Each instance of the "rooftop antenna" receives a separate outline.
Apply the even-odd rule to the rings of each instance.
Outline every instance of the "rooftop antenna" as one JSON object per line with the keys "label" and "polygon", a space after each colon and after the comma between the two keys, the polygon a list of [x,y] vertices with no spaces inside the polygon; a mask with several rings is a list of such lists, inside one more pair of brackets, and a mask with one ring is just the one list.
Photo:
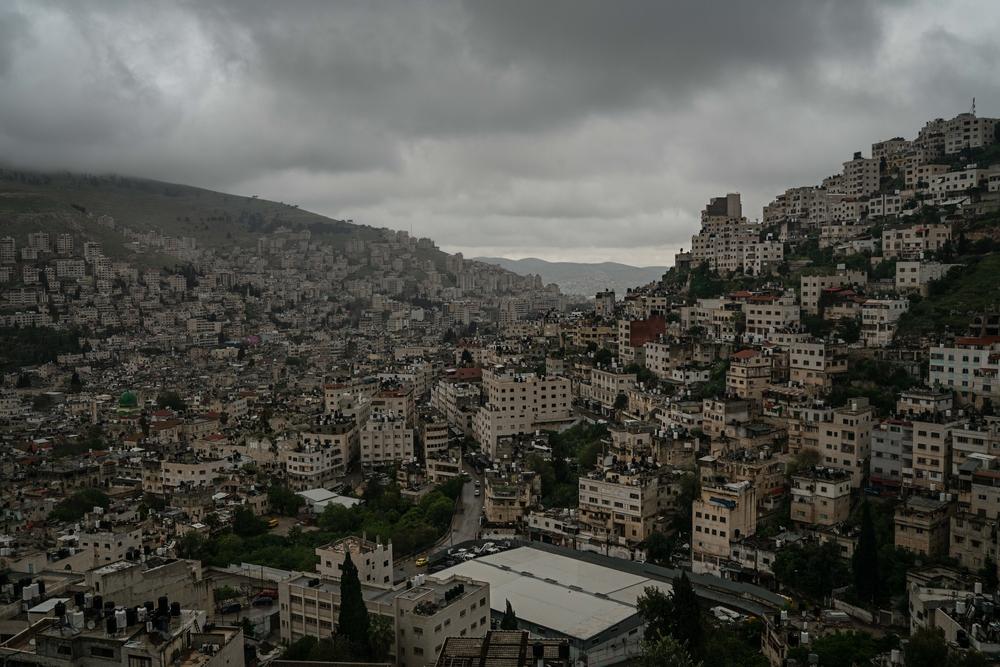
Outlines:
{"label": "rooftop antenna", "polygon": [[975,97],[973,97],[972,99],[971,112],[971,116],[975,116],[976,111],[975,110]]}

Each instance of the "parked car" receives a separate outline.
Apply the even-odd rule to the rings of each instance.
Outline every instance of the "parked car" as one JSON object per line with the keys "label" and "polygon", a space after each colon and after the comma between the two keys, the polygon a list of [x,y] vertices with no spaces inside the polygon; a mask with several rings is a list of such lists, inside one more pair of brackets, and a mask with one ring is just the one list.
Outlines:
{"label": "parked car", "polygon": [[220,613],[224,614],[237,613],[241,611],[242,607],[241,603],[237,602],[229,602],[221,606]]}
{"label": "parked car", "polygon": [[423,567],[427,566],[428,562],[428,558],[425,554],[420,556],[415,559],[415,565],[418,567]]}
{"label": "parked car", "polygon": [[271,606],[273,603],[273,598],[269,596],[262,595],[255,598],[252,603],[255,607]]}

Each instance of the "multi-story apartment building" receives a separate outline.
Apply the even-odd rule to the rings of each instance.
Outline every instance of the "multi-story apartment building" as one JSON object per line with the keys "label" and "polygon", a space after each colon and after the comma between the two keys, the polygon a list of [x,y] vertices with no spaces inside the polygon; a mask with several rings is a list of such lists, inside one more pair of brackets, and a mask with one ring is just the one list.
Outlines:
{"label": "multi-story apartment building", "polygon": [[743,304],[724,298],[717,299],[698,299],[695,305],[681,307],[681,324],[684,329],[700,328],[704,330],[708,340],[735,341],[738,325],[742,312]]}
{"label": "multi-story apartment building", "polygon": [[945,243],[951,240],[952,232],[950,224],[921,223],[905,227],[884,230],[882,234],[882,251],[884,259],[921,259],[924,253],[935,252],[943,247]]}
{"label": "multi-story apartment building", "polygon": [[943,130],[944,134],[944,154],[951,154],[957,153],[965,149],[978,148],[993,144],[995,140],[995,128],[1000,119],[978,117],[973,113],[963,113],[950,120],[944,122]]}
{"label": "multi-story apartment building", "polygon": [[961,403],[970,403],[981,404],[985,398],[994,401],[1000,399],[1000,336],[957,337],[952,345],[938,345],[930,348],[929,381],[931,385],[953,390]]}
{"label": "multi-story apartment building", "polygon": [[916,416],[927,414],[942,414],[954,407],[951,391],[918,387],[900,392],[896,407],[897,415]]}
{"label": "multi-story apartment building", "polygon": [[385,589],[393,588],[393,549],[391,541],[384,544],[378,540],[374,542],[354,536],[349,536],[316,548],[315,553],[319,560],[315,570],[322,576],[339,580],[346,557],[350,554],[352,562],[357,569],[359,580],[365,585]]}
{"label": "multi-story apartment building", "polygon": [[589,398],[598,402],[606,409],[612,409],[619,395],[626,395],[630,389],[636,386],[637,377],[635,373],[628,373],[620,368],[601,369],[594,367],[590,372]]}
{"label": "multi-story apartment building", "polygon": [[789,346],[789,379],[792,383],[803,386],[812,394],[820,394],[831,390],[835,378],[848,371],[848,360],[845,346],[814,340],[792,342]]}
{"label": "multi-story apartment building", "polygon": [[913,435],[913,486],[932,491],[946,490],[951,471],[952,443],[952,430],[960,424],[947,418],[939,418],[933,421],[927,421],[915,419],[912,421]]}
{"label": "multi-story apartment building", "polygon": [[909,309],[909,301],[904,299],[878,298],[865,300],[861,306],[861,335],[866,347],[885,347],[891,344],[895,335],[898,319]]}
{"label": "multi-story apartment building", "polygon": [[760,402],[766,389],[770,383],[772,366],[770,356],[764,354],[759,350],[748,348],[735,353],[730,357],[730,366],[727,372],[726,379],[727,394],[732,397],[750,401]]}
{"label": "multi-story apartment building", "polygon": [[755,340],[763,341],[771,334],[777,331],[798,327],[800,315],[800,308],[794,297],[794,292],[780,297],[752,297],[748,299],[743,309],[746,319],[746,326],[745,333]]}
{"label": "multi-story apartment building", "polygon": [[[490,591],[487,583],[458,576],[443,578],[418,574],[405,589],[378,589],[366,584],[361,584],[368,613],[388,618],[395,631],[391,661],[399,667],[423,667],[434,663],[447,637],[453,636],[483,637],[490,628]],[[291,642],[306,636],[328,636],[334,631],[340,608],[340,580],[324,576],[302,575],[281,581],[278,586],[282,641]]]}
{"label": "multi-story apartment building", "polygon": [[845,269],[838,269],[835,275],[824,275],[802,276],[800,280],[800,300],[802,309],[809,314],[819,314],[821,297],[825,289],[838,288],[855,285],[863,287],[867,284],[867,273],[863,271],[849,271]]}
{"label": "multi-story apartment building", "polygon": [[282,450],[279,455],[279,459],[284,465],[289,486],[295,490],[302,490],[326,487],[342,479],[351,463],[359,458],[359,434],[354,418],[334,414],[321,417],[298,435],[298,441],[293,449]]}
{"label": "multi-story apartment building", "polygon": [[894,489],[912,485],[913,475],[913,424],[903,419],[884,419],[873,428],[871,438],[871,454],[869,483],[873,486]]}
{"label": "multi-story apartment building", "polygon": [[[723,197],[712,198],[701,214],[701,231],[692,237],[691,259],[694,265],[706,264],[712,270],[722,273],[732,273],[743,269],[747,247],[759,241],[759,225],[748,223],[743,215],[739,193],[731,193]],[[765,255],[769,249],[761,249]]]}
{"label": "multi-story apartment building", "polygon": [[937,205],[959,202],[966,200],[975,192],[983,192],[988,191],[989,179],[994,175],[1000,172],[1000,167],[995,167],[980,168],[973,164],[963,169],[945,172],[932,177],[928,185],[922,190],[928,197],[930,203]]}
{"label": "multi-story apartment building", "polygon": [[926,261],[898,261],[896,265],[895,287],[898,293],[916,292],[926,297],[930,282],[941,278],[957,265]]}
{"label": "multi-story apartment building", "polygon": [[16,240],[8,235],[7,237],[0,238],[0,264],[13,264],[17,261],[16,246]]}
{"label": "multi-story apartment building", "polygon": [[997,560],[998,545],[997,521],[993,518],[989,518],[968,512],[957,512],[950,519],[950,543],[948,556],[957,561],[958,565],[971,572],[981,572],[991,560],[995,566]]}
{"label": "multi-story apartment building", "polygon": [[557,376],[538,376],[533,373],[522,373],[500,367],[483,371],[483,390],[485,403],[476,414],[474,421],[475,437],[494,458],[497,440],[504,436],[527,434],[542,428],[554,428],[571,420],[571,391],[569,379]]}
{"label": "multi-story apartment building", "polygon": [[[473,422],[475,414],[479,409],[482,396],[481,382],[472,382],[455,378],[444,378],[432,387],[430,404],[432,408],[442,413],[450,426],[455,428],[467,436],[473,436]],[[455,369],[457,374],[468,369]]]}
{"label": "multi-story apartment building", "polygon": [[490,471],[485,475],[484,496],[484,515],[487,523],[494,525],[509,525],[522,522],[530,508],[539,505],[541,490],[541,477],[532,471],[508,469]]}
{"label": "multi-story apartment building", "polygon": [[861,198],[878,191],[880,179],[880,163],[878,159],[872,158],[863,158],[860,152],[856,152],[851,160],[843,163],[843,178],[841,184],[841,191],[849,197]]}
{"label": "multi-story apartment building", "polygon": [[658,314],[648,318],[639,320],[622,319],[618,321],[618,339],[619,361],[623,364],[642,363],[641,354],[645,344],[659,339],[666,331],[666,323],[664,318]]}
{"label": "multi-story apartment building", "polygon": [[423,409],[418,416],[418,426],[420,437],[420,444],[425,458],[433,455],[447,451],[450,442],[449,431],[449,424],[442,412],[432,409]]}
{"label": "multi-story apartment building", "polygon": [[612,289],[596,293],[595,302],[595,313],[597,317],[614,318],[616,303],[616,295]]}
{"label": "multi-story apartment building", "polygon": [[373,411],[360,433],[359,441],[360,460],[363,465],[381,465],[410,460],[415,456],[414,429],[402,413]]}
{"label": "multi-story apartment building", "polygon": [[731,552],[730,543],[756,534],[757,520],[757,505],[756,492],[752,484],[746,481],[737,483],[723,483],[711,486],[703,486],[699,497],[693,502],[692,562],[692,572],[718,574],[723,563],[729,560]]}
{"label": "multi-story apartment building", "polygon": [[598,539],[609,544],[633,547],[644,541],[655,528],[659,514],[673,505],[670,481],[667,471],[635,461],[629,464],[619,463],[593,472],[579,478],[579,521],[581,529],[589,531]]}
{"label": "multi-story apartment building", "polygon": [[894,542],[896,547],[929,557],[939,557],[949,554],[949,540],[950,520],[953,513],[953,505],[945,500],[927,498],[920,496],[913,496],[897,507],[894,516]]}
{"label": "multi-story apartment building", "polygon": [[920,162],[916,159],[912,159],[906,163],[904,174],[904,184],[907,189],[915,189],[921,187],[927,187],[932,180],[937,176],[946,173],[949,169],[948,165],[935,163],[926,163]]}
{"label": "multi-story apartment building", "polygon": [[830,468],[822,466],[816,466],[791,475],[791,519],[796,522],[812,526],[830,526],[843,523],[848,519],[851,507],[852,472],[839,468]]}
{"label": "multi-story apartment building", "polygon": [[822,425],[819,437],[820,454],[823,464],[829,467],[841,467],[851,473],[851,483],[854,488],[860,488],[868,470],[871,451],[871,437],[873,422],[873,412],[867,398],[853,398],[848,401],[847,405],[833,410],[831,422]]}

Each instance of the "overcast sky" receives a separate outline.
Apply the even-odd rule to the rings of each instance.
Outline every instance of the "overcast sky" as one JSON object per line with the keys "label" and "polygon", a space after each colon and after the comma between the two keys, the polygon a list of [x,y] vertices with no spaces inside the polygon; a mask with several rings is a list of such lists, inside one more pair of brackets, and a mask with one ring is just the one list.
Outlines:
{"label": "overcast sky", "polygon": [[1000,115],[1000,2],[806,0],[651,2],[576,0],[281,2],[55,2],[0,1],[0,161],[21,166],[111,172],[150,177],[290,202],[324,214],[433,237],[446,250],[544,259],[669,264],[676,248],[689,245],[702,205],[712,196],[741,191],[747,217],[758,218],[763,204],[786,187],[816,183],[875,140],[914,135],[926,119],[967,111],[975,95],[979,115]]}

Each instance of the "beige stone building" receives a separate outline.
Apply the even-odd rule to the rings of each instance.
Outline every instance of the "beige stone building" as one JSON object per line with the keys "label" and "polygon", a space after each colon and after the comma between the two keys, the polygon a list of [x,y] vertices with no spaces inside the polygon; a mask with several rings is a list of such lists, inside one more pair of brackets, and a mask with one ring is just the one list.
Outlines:
{"label": "beige stone building", "polygon": [[832,388],[835,378],[848,371],[847,347],[816,340],[792,342],[789,347],[789,379],[792,383],[803,386],[811,395],[824,394]]}
{"label": "beige stone building", "polygon": [[733,397],[749,401],[760,402],[767,387],[770,383],[772,366],[770,357],[755,349],[748,348],[735,353],[731,356],[729,369],[726,376],[727,394]]}
{"label": "beige stone building", "polygon": [[823,290],[855,285],[863,286],[867,285],[867,273],[863,271],[838,270],[835,275],[825,275],[801,276],[800,281],[800,300],[802,309],[807,313],[815,315],[819,313],[819,305]]}
{"label": "beige stone building", "polygon": [[924,253],[938,251],[952,236],[951,224],[934,224],[922,223],[905,227],[884,230],[882,234],[882,254],[884,259],[912,259],[919,260]]}
{"label": "beige stone building", "polygon": [[757,508],[756,491],[750,482],[726,483],[715,486],[702,487],[699,498],[693,502],[693,531],[691,540],[693,572],[718,574],[722,564],[731,557],[730,543],[756,534],[757,520]]}
{"label": "beige stone building", "polygon": [[569,379],[557,376],[540,377],[532,373],[521,373],[501,368],[483,371],[483,387],[485,403],[476,414],[474,422],[475,437],[490,454],[491,458],[495,457],[496,444],[501,437],[513,435],[528,434],[543,428],[557,428],[571,420],[571,389]]}
{"label": "beige stone building", "polygon": [[820,455],[825,466],[843,468],[851,473],[853,488],[860,488],[868,470],[871,451],[871,436],[873,425],[873,412],[867,398],[851,398],[847,405],[833,410],[831,422],[823,424],[819,439]]}
{"label": "beige stone building", "polygon": [[848,519],[851,507],[852,474],[848,471],[840,468],[830,468],[822,466],[817,466],[791,476],[791,519],[795,522],[811,526],[831,526],[841,524]]}
{"label": "beige stone building", "polygon": [[673,506],[671,479],[657,466],[638,464],[618,464],[595,471],[579,478],[579,521],[581,529],[589,531],[599,540],[615,545],[633,547],[645,540],[655,528],[659,514]]}
{"label": "beige stone building", "polygon": [[359,580],[364,584],[379,588],[391,588],[393,584],[393,550],[391,541],[385,544],[371,541],[354,536],[350,536],[314,549],[319,561],[315,569],[320,575],[339,580],[346,555],[350,554],[352,562],[358,570]]}
{"label": "beige stone building", "polygon": [[947,501],[914,496],[896,508],[894,519],[894,542],[896,547],[929,557],[939,557],[949,554],[949,541],[950,521],[954,506]]}
{"label": "beige stone building", "polygon": [[495,471],[491,470],[485,475],[484,494],[484,515],[487,523],[494,525],[510,525],[522,522],[528,511],[539,504],[541,491],[541,479],[534,471],[514,470]]}
{"label": "beige stone building", "polygon": [[415,456],[414,437],[414,429],[401,414],[393,412],[372,412],[360,434],[360,460],[363,465],[381,465],[410,460]]}

